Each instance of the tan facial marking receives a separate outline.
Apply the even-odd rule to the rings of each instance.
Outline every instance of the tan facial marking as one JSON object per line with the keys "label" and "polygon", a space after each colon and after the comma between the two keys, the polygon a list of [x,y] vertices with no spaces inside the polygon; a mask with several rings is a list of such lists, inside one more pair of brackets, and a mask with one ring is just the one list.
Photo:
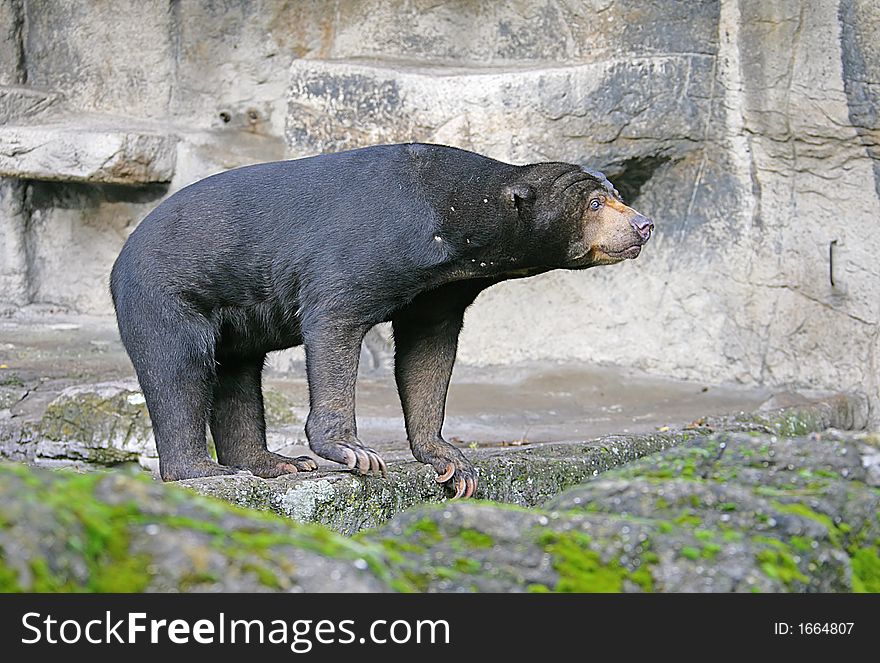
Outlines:
{"label": "tan facial marking", "polygon": [[606,201],[606,205],[616,211],[623,213],[629,213],[633,212],[633,210],[621,202],[613,198],[607,198]]}

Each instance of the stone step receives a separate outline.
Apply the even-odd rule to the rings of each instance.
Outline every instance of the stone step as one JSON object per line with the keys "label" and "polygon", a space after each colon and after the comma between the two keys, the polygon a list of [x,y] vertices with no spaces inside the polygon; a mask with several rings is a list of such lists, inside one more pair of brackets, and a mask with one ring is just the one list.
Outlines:
{"label": "stone step", "polygon": [[73,119],[58,119],[39,124],[8,124],[0,127],[0,176],[15,178],[100,184],[140,185],[171,181],[175,166],[177,136],[150,125],[141,125],[133,120],[99,117],[79,118]]}

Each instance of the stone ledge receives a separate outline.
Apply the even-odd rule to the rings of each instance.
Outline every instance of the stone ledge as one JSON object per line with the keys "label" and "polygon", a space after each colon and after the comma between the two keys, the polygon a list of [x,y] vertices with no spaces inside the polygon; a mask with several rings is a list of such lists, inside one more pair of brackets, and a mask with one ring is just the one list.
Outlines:
{"label": "stone ledge", "polygon": [[0,176],[26,179],[132,185],[169,182],[174,174],[177,136],[160,132],[154,129],[101,121],[72,122],[66,121],[44,124],[2,126],[0,130]]}
{"label": "stone ledge", "polygon": [[[753,432],[780,436],[801,435],[831,427],[850,428],[864,426],[863,398],[839,396],[809,404],[769,412],[705,419],[693,428],[642,435],[612,435],[581,443],[561,443],[468,452],[480,472],[481,480],[475,497],[526,507],[538,505],[571,487],[631,461],[689,441],[707,438],[717,431]],[[191,479],[179,483],[199,493],[219,498],[239,506],[272,512],[302,522],[320,523],[347,535],[381,525],[397,514],[418,504],[443,502],[449,493],[434,481],[435,474],[431,468],[415,462],[389,463],[388,479],[358,476],[348,471],[305,473],[268,480],[244,475]]]}

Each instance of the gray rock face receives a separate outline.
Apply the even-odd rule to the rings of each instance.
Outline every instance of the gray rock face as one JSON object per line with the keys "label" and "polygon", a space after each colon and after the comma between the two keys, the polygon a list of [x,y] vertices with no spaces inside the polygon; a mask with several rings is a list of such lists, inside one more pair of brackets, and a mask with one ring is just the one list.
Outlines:
{"label": "gray rock face", "polygon": [[48,111],[52,106],[58,102],[58,95],[26,86],[0,87],[0,119],[4,124],[15,120],[37,116]]}
{"label": "gray rock face", "polygon": [[[0,10],[0,116],[29,134],[7,127],[3,172],[15,177],[53,179],[5,186],[0,211],[0,300],[16,305],[38,301],[91,313],[110,313],[105,278],[130,228],[166,195],[202,176],[242,164],[390,140],[436,140],[519,162],[562,159],[604,168],[628,198],[657,222],[657,235],[640,260],[585,274],[554,273],[493,288],[469,312],[459,359],[472,364],[504,364],[521,360],[602,361],[685,378],[866,393],[877,418],[880,303],[876,257],[880,240],[870,229],[880,214],[880,161],[877,154],[880,8],[869,0],[805,3],[788,0],[527,2],[441,3],[405,0],[335,3],[264,0],[219,3],[91,2],[86,9],[26,0],[9,0]],[[118,129],[87,138],[46,128],[64,118],[84,126],[95,115],[117,119]],[[144,121],[158,123],[159,145],[144,137]],[[123,194],[104,183],[131,185]],[[90,155],[85,144],[104,146]]]}
{"label": "gray rock face", "polygon": [[[292,66],[287,140],[294,155],[339,151],[372,144],[416,141],[450,144],[515,162],[559,160],[601,167],[620,174],[632,160],[664,157],[662,161],[683,158],[703,137],[711,70],[704,55],[662,57],[630,63],[610,61],[531,70],[388,64],[373,65],[330,61],[298,60]],[[628,92],[638,86],[639,95]]]}
{"label": "gray rock face", "polygon": [[25,187],[19,181],[2,178],[0,182],[0,292],[2,292],[2,300],[14,305],[22,305],[30,301],[29,281],[27,273],[26,227],[26,215],[23,209],[23,192]]}

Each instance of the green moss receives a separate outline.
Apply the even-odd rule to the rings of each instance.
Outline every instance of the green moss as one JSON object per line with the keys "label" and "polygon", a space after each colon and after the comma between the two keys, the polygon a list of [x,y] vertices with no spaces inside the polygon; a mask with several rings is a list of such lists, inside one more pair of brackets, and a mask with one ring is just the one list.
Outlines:
{"label": "green moss", "polygon": [[17,572],[5,564],[2,548],[0,548],[0,593],[11,593],[24,591],[20,585]]}
{"label": "green moss", "polygon": [[813,547],[814,540],[806,537],[798,536],[792,536],[789,540],[792,547],[801,552],[810,552]]}
{"label": "green moss", "polygon": [[398,555],[399,557],[406,553],[422,554],[426,551],[424,547],[407,541],[403,541],[395,538],[384,538],[379,542],[387,552]]}
{"label": "green moss", "polygon": [[270,589],[275,590],[282,589],[283,586],[275,573],[267,567],[260,564],[252,563],[247,563],[243,565],[243,570],[255,573],[260,583]]}
{"label": "green moss", "polygon": [[477,548],[491,548],[494,544],[492,537],[480,531],[472,529],[462,529],[458,534],[458,538],[470,547]]}
{"label": "green moss", "polygon": [[607,562],[603,562],[599,554],[590,547],[592,540],[589,536],[579,532],[544,532],[537,541],[553,557],[553,565],[559,576],[555,590],[559,592],[602,593],[621,592],[624,588],[624,582],[628,580],[634,583],[646,591],[653,590],[653,577],[648,563],[644,562],[639,568],[632,572],[613,558]]}
{"label": "green moss", "polygon": [[824,526],[828,533],[829,539],[836,546],[841,546],[841,534],[846,532],[841,532],[830,517],[824,514],[817,512],[805,504],[801,503],[787,503],[773,502],[774,507],[781,512],[800,516],[817,522]]}
{"label": "green moss", "polygon": [[9,387],[24,387],[25,384],[21,377],[14,373],[6,373],[0,376],[0,386]]}
{"label": "green moss", "polygon": [[482,566],[479,561],[467,558],[457,558],[454,563],[454,568],[461,573],[474,574],[480,572]]}
{"label": "green moss", "polygon": [[707,543],[703,546],[702,553],[702,557],[706,559],[714,559],[721,550],[722,546],[718,544],[714,543]]}
{"label": "green moss", "polygon": [[817,420],[817,415],[806,411],[802,411],[788,415],[781,421],[774,423],[780,435],[791,437],[805,435],[822,427],[821,422]]}
{"label": "green moss", "polygon": [[[71,530],[81,535],[72,537],[68,545],[75,551],[81,554],[89,570],[88,585],[82,589],[98,592],[136,592],[145,589],[149,581],[147,570],[149,560],[144,556],[132,556],[129,551],[129,528],[131,520],[138,512],[137,506],[130,502],[113,505],[94,499],[94,488],[105,476],[100,474],[68,474],[64,479],[54,482],[49,490],[44,489],[41,497],[44,502],[53,507],[59,520],[70,525]],[[62,582],[59,588],[48,564],[40,560],[32,560],[37,566],[34,583],[34,591],[63,591],[68,581]]]}
{"label": "green moss", "polygon": [[[179,504],[204,515],[204,519],[163,513],[144,514],[135,502],[108,503],[95,496],[95,489],[109,478],[105,473],[78,474],[73,472],[35,473],[26,467],[0,464],[0,481],[7,477],[26,482],[28,498],[49,506],[60,530],[66,533],[67,554],[57,555],[58,560],[69,558],[71,554],[85,565],[89,575],[82,581],[73,579],[68,570],[53,558],[33,557],[30,561],[32,583],[21,590],[43,592],[72,591],[141,592],[149,586],[151,561],[148,556],[131,554],[130,533],[141,527],[155,524],[165,528],[188,529],[210,535],[210,545],[255,574],[264,586],[278,587],[282,584],[272,568],[281,565],[275,547],[291,546],[339,559],[364,560],[375,575],[403,590],[413,587],[388,564],[390,555],[380,543],[349,539],[318,525],[294,525],[278,516],[242,509],[217,500],[195,496],[188,491],[168,486],[162,502],[172,510]],[[0,563],[0,586],[13,590],[21,580]],[[235,515],[245,516],[251,524],[229,530],[219,523]],[[133,476],[126,479],[126,489],[130,491],[132,481],[152,485],[148,478]],[[197,571],[189,580],[193,582],[208,581],[199,577]]]}
{"label": "green moss", "polygon": [[630,574],[630,580],[642,588],[643,591],[648,592],[654,592],[654,581],[652,572],[647,562],[643,559],[642,565]]}
{"label": "green moss", "polygon": [[674,519],[675,524],[686,526],[695,526],[701,524],[701,518],[697,515],[691,512],[685,511],[680,514],[679,516]]}
{"label": "green moss", "polygon": [[756,559],[762,571],[770,578],[778,580],[789,586],[796,581],[806,584],[810,579],[802,573],[795,560],[789,545],[782,541],[764,536],[755,536],[752,541],[767,546],[764,550],[760,550],[756,555]]}
{"label": "green moss", "polygon": [[416,538],[425,545],[439,543],[443,538],[435,521],[428,518],[424,518],[409,526],[404,532],[404,536]]}
{"label": "green moss", "polygon": [[659,520],[657,523],[657,527],[659,532],[665,534],[671,533],[673,531],[674,527],[672,523],[668,521],[663,520]]}
{"label": "green moss", "polygon": [[82,591],[82,588],[78,588],[73,582],[61,579],[56,576],[45,559],[39,558],[32,558],[28,563],[32,579],[29,591],[40,593],[50,593]]}
{"label": "green moss", "polygon": [[880,558],[876,547],[863,547],[854,549],[851,553],[853,591],[858,592],[880,593]]}
{"label": "green moss", "polygon": [[398,580],[398,584],[412,588],[412,591],[421,592],[427,591],[431,580],[431,576],[423,572],[419,572],[408,569],[402,571],[402,577]]}
{"label": "green moss", "polygon": [[179,589],[182,591],[189,591],[203,584],[212,584],[219,581],[219,577],[213,573],[205,572],[191,572],[182,575],[179,581]]}
{"label": "green moss", "polygon": [[681,555],[689,559],[694,560],[698,559],[701,555],[701,551],[697,548],[692,546],[684,546],[681,550]]}

